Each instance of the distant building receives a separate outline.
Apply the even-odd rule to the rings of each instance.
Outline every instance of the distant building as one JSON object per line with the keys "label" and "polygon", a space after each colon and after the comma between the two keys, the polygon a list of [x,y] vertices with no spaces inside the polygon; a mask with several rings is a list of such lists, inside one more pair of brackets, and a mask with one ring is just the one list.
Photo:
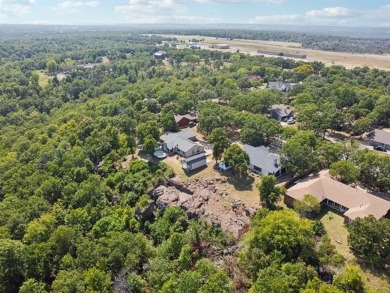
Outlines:
{"label": "distant building", "polygon": [[370,132],[367,136],[368,139],[371,145],[376,146],[383,146],[388,150],[390,150],[390,132],[384,130],[376,129],[374,131]]}
{"label": "distant building", "polygon": [[261,76],[257,75],[249,75],[248,78],[249,81],[260,81],[262,80]]}
{"label": "distant building", "polygon": [[250,161],[249,169],[254,172],[264,176],[269,175],[273,175],[277,177],[285,173],[286,169],[281,167],[280,157],[278,154],[272,153],[264,146],[255,147],[248,145],[244,145],[242,149],[248,154]]}
{"label": "distant building", "polygon": [[271,106],[271,109],[270,114],[271,118],[275,119],[279,121],[285,121],[292,117],[293,117],[293,111],[288,107],[284,105],[276,104],[275,104]]}
{"label": "distant building", "polygon": [[275,81],[277,82],[269,82],[267,88],[279,91],[285,93],[291,90],[292,88],[292,84],[290,83],[286,83],[279,81]]}
{"label": "distant building", "polygon": [[174,115],[174,120],[175,118],[176,123],[180,128],[185,127],[187,127],[191,124],[189,123],[194,123],[198,122],[198,116],[194,113],[189,113],[191,114],[179,115]]}
{"label": "distant building", "polygon": [[230,47],[229,45],[225,44],[212,44],[211,43],[210,48],[219,49],[229,49]]}
{"label": "distant building", "polygon": [[104,63],[88,63],[86,64],[79,65],[77,66],[85,69],[94,69],[99,66],[103,64]]}
{"label": "distant building", "polygon": [[160,60],[164,60],[168,55],[169,54],[165,51],[159,50],[161,51],[158,51],[153,54],[154,58]]}
{"label": "distant building", "polygon": [[195,133],[191,130],[185,130],[187,131],[182,131],[175,133],[171,133],[169,132],[162,135],[160,139],[162,143],[162,147],[163,151],[169,154],[178,154],[183,157],[187,158],[204,152],[204,148],[201,144],[194,142],[196,141],[196,137]]}
{"label": "distant building", "polygon": [[343,214],[346,222],[349,222],[357,218],[363,218],[371,215],[378,219],[379,219],[387,215],[390,209],[390,202],[361,190],[342,183],[327,177],[308,179],[298,183],[289,189],[284,197],[284,201],[287,206],[292,207],[295,200],[302,200],[305,194],[309,194],[317,198],[317,199],[321,204],[329,207]]}
{"label": "distant building", "polygon": [[206,166],[207,166],[207,161],[205,153],[201,153],[201,154],[196,155],[182,160],[182,168],[187,171],[192,171],[199,168]]}

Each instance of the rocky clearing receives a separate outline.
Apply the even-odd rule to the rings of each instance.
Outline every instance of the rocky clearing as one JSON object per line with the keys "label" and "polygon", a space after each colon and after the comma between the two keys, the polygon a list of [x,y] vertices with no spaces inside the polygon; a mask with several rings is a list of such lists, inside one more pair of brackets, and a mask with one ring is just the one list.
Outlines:
{"label": "rocky clearing", "polygon": [[227,177],[219,176],[215,178],[200,177],[200,178],[189,180],[184,180],[177,177],[170,180],[166,185],[162,185],[156,188],[152,193],[156,205],[161,208],[165,208],[169,206],[175,206],[184,209],[190,218],[202,218],[212,225],[221,227],[223,231],[237,239],[247,230],[251,218],[254,214],[256,210],[256,206],[246,203],[231,191],[231,187]]}

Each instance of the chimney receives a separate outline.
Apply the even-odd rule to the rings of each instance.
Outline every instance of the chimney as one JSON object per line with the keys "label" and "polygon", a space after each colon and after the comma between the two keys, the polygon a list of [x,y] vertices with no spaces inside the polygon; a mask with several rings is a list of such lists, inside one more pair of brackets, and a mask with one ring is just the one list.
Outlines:
{"label": "chimney", "polygon": [[278,167],[278,162],[277,158],[274,158],[274,166],[277,167]]}

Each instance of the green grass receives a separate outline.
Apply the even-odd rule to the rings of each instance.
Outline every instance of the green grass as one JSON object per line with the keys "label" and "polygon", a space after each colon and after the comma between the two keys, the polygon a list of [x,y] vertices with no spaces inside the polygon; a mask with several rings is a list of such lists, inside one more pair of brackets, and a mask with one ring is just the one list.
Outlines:
{"label": "green grass", "polygon": [[39,86],[43,87],[47,86],[50,81],[51,78],[45,74],[43,70],[39,71],[34,71],[37,72],[39,75]]}
{"label": "green grass", "polygon": [[348,232],[344,224],[344,218],[339,214],[327,208],[322,208],[322,212],[318,215],[317,219],[321,221],[324,225],[326,231],[331,240],[332,244],[336,247],[337,251],[346,258],[346,265],[354,265],[358,266],[361,274],[367,285],[377,289],[386,288],[390,288],[390,281],[388,277],[383,271],[373,269],[363,266],[357,262],[357,260],[351,252],[348,245]]}
{"label": "green grass", "polygon": [[318,217],[319,220],[323,223],[325,228],[328,235],[331,240],[332,244],[334,244],[338,252],[342,255],[347,259],[352,259],[353,257],[350,251],[348,244],[347,235],[348,237],[348,232],[344,225],[344,218],[340,215],[329,209],[323,207],[322,211]]}

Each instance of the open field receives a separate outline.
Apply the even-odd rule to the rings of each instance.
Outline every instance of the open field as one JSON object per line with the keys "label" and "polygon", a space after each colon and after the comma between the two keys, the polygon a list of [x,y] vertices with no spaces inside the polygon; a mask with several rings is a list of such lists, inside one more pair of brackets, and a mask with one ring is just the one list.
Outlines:
{"label": "open field", "polygon": [[34,71],[37,72],[39,76],[39,82],[38,80],[39,86],[43,87],[47,86],[51,79],[49,76],[47,76],[43,70],[37,71],[39,70]]}
{"label": "open field", "polygon": [[203,39],[202,46],[203,49],[217,50],[209,48],[209,45],[213,43],[222,43],[230,45],[230,49],[220,50],[235,52],[238,50],[242,53],[253,55],[259,55],[256,50],[271,51],[307,55],[307,59],[297,59],[295,60],[315,61],[319,61],[323,62],[327,65],[342,65],[348,68],[367,66],[373,68],[377,68],[383,70],[390,71],[390,55],[388,54],[381,55],[363,54],[356,54],[337,52],[331,52],[301,48],[300,43],[279,42],[255,40],[248,40],[236,39],[232,40],[222,39],[217,39],[212,37],[198,36],[166,35],[160,35],[166,37],[174,37],[180,40],[186,41],[193,39]]}

